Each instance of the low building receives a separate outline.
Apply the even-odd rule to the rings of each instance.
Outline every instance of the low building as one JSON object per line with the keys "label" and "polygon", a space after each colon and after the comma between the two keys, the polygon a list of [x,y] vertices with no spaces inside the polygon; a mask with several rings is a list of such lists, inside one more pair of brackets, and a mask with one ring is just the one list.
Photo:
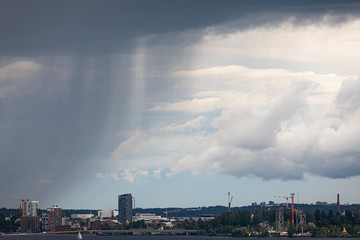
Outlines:
{"label": "low building", "polygon": [[74,219],[89,219],[95,216],[93,215],[95,214],[71,214],[71,218]]}
{"label": "low building", "polygon": [[161,216],[158,216],[154,214],[148,213],[136,213],[132,220],[135,221],[143,220],[146,221],[152,221],[161,219]]}
{"label": "low building", "polygon": [[100,219],[105,218],[112,218],[116,217],[115,214],[115,210],[100,210],[102,211],[98,211],[98,217],[102,218]]}
{"label": "low building", "polygon": [[55,231],[58,232],[70,231],[72,230],[70,225],[62,225],[60,226],[55,226]]}
{"label": "low building", "polygon": [[60,225],[64,226],[71,225],[70,222],[70,218],[66,217],[63,217],[62,220],[62,224]]}
{"label": "low building", "polygon": [[95,230],[101,230],[102,226],[102,222],[100,221],[90,221],[89,225],[90,229]]}

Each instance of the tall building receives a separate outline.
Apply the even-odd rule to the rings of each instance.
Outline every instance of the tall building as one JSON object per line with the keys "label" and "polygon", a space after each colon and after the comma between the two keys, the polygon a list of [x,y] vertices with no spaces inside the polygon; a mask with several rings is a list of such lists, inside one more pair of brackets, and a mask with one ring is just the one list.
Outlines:
{"label": "tall building", "polygon": [[130,222],[132,221],[133,212],[132,214],[132,196],[133,195],[129,194],[118,195],[118,207],[119,215],[118,215],[120,224],[121,223]]}
{"label": "tall building", "polygon": [[39,205],[39,201],[26,201],[25,204],[25,216],[34,216],[32,217],[38,216]]}
{"label": "tall building", "polygon": [[54,206],[52,207],[47,209],[48,215],[48,225],[49,231],[55,232],[54,231],[56,226],[61,226],[62,224],[62,209],[56,206]]}

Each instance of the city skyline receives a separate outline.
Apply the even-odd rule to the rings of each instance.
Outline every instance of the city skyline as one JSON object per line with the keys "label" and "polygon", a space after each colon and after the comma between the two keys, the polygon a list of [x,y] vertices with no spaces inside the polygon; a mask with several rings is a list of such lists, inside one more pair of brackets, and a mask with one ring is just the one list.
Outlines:
{"label": "city skyline", "polygon": [[[228,191],[228,200],[226,204],[209,205],[188,206],[154,206],[144,207],[140,206],[135,208],[135,204],[136,198],[130,193],[123,194],[118,195],[117,207],[113,207],[106,208],[109,210],[118,210],[122,208],[126,209],[129,207],[124,207],[129,205],[131,209],[161,208],[172,208],[187,209],[209,207],[219,206],[233,208],[255,206],[259,206],[263,205],[268,207],[273,206],[285,206],[291,205],[292,199],[292,195],[293,197],[294,204],[326,205],[336,205],[339,207],[340,205],[345,206],[354,204],[356,205],[360,203],[356,202],[341,202],[340,194],[336,194],[336,202],[330,201],[330,202],[319,200],[314,201],[316,202],[300,202],[299,193],[291,193],[290,195],[274,196],[273,197],[274,200],[270,200],[266,201],[263,199],[258,199],[258,201],[243,205],[233,205],[233,195]],[[25,211],[24,212],[25,216],[37,216],[37,211],[42,208],[39,208],[39,201],[35,200],[25,199],[10,199],[13,200],[17,200],[19,201],[24,200]],[[104,211],[107,209],[100,208],[77,208],[69,207],[66,209],[82,209],[97,210],[101,209]],[[50,207],[46,207],[42,209],[47,209],[55,207],[60,207],[57,205],[53,205]],[[20,202],[20,211],[23,208]],[[130,210],[121,210],[123,213]],[[124,215],[125,213],[121,214]]]}
{"label": "city skyline", "polygon": [[300,203],[313,203],[317,201],[336,202],[336,194],[340,194],[342,203],[359,203],[360,193],[356,190],[360,182],[360,80],[359,76],[360,54],[360,3],[352,0],[338,1],[293,1],[173,0],[143,1],[139,0],[101,1],[22,1],[2,0],[0,10],[0,44],[0,206],[16,208],[20,205],[9,198],[37,199],[42,209],[53,205],[78,209],[116,209],[118,194],[131,193],[136,199],[136,207],[189,207],[227,205],[228,191],[233,195],[233,206],[245,206],[255,202],[279,201],[273,196],[288,196],[293,192]]}
{"label": "city skyline", "polygon": [[[271,200],[267,202],[262,200],[258,202],[253,202],[249,205],[235,206],[232,204],[233,194],[232,196],[229,191],[227,196],[231,196],[231,201],[228,197],[228,203],[223,205],[209,206],[199,206],[195,208],[189,207],[177,207],[180,209],[195,209],[221,206],[229,209],[234,208],[256,206],[263,206],[268,207],[275,206],[290,206],[292,202],[292,195],[280,196],[274,196],[275,200]],[[105,213],[98,214],[101,215],[103,214],[107,216],[115,210],[123,209],[121,211],[123,216],[121,218],[125,219],[129,212],[132,212],[128,209],[145,209],[147,208],[139,207],[135,208],[135,197],[131,195],[131,193],[122,194],[118,195],[117,204],[117,208],[99,209],[101,208],[91,209],[87,209],[90,210],[98,210]],[[302,204],[330,206],[331,205],[337,205],[339,210],[339,206],[346,206],[354,204],[356,205],[360,204],[360,203],[351,203],[347,202],[341,203],[339,194],[336,195],[336,202],[319,201],[308,203],[301,203],[294,192],[293,197],[294,204]],[[38,216],[38,211],[42,209],[39,207],[39,201],[32,200],[28,199],[11,199],[14,200],[25,200],[24,203],[25,207],[24,216]],[[61,208],[61,206],[55,205],[51,205],[53,206],[43,208],[42,210],[54,208]],[[82,210],[86,210],[85,208],[78,208],[76,209],[71,207],[67,209]],[[22,204],[20,204],[19,210],[22,211]],[[169,207],[158,207],[166,209]],[[148,207],[151,208],[157,208],[155,207]]]}

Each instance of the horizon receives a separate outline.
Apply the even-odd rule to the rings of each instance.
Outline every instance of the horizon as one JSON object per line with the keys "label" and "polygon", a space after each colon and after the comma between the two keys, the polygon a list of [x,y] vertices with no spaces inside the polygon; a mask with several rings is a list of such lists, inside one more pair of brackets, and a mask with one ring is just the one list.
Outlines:
{"label": "horizon", "polygon": [[2,0],[0,11],[0,90],[0,204],[6,207],[17,207],[20,203],[9,198],[27,198],[39,201],[41,206],[57,205],[66,208],[116,208],[118,194],[129,192],[136,197],[136,204],[144,208],[166,206],[213,206],[226,204],[229,191],[234,197],[232,205],[242,206],[257,202],[277,201],[273,196],[287,196],[295,192],[295,200],[306,203],[320,201],[333,202],[340,193],[340,202],[359,202],[360,168],[360,37],[360,2],[353,0],[297,1],[171,0],[122,0],[118,1],[80,0],[48,1],[44,0],[24,1]]}
{"label": "horizon", "polygon": [[[132,209],[158,209],[156,208],[163,209],[199,209],[203,208],[220,207],[228,208],[228,205],[209,205],[207,206],[201,206],[179,207],[174,206],[160,207],[135,207]],[[287,202],[289,203],[283,202],[278,202],[274,201],[273,205],[268,202],[254,202],[248,205],[236,206],[231,205],[231,208],[256,207],[268,207],[268,205],[271,205],[271,207],[276,207],[283,206],[287,204],[291,205],[291,201]],[[328,206],[337,205],[337,202],[318,201],[310,203],[303,203],[295,201],[294,200],[294,205],[307,205],[324,206]],[[48,208],[54,207],[55,206],[63,209],[64,210],[105,210],[107,209],[95,208],[63,208],[60,206],[55,204],[46,208],[39,208],[39,210],[45,210]],[[357,202],[351,203],[347,202],[341,203],[340,201],[340,206],[360,205],[360,203],[355,203]],[[112,209],[117,210],[117,208],[106,208],[110,210]],[[8,209],[16,209],[18,208],[6,208]],[[317,204],[317,202],[318,202],[322,203],[321,204]],[[255,205],[251,205],[255,203],[257,204]],[[5,208],[7,207],[0,207],[1,208]],[[32,200],[30,199],[30,201],[34,201]]]}
{"label": "horizon", "polygon": [[[224,205],[215,205],[213,206],[200,206],[194,207],[196,206],[190,207],[174,207],[176,206],[168,207],[151,207],[147,208],[139,207],[133,208],[133,210],[140,209],[184,209],[182,210],[191,209],[200,209],[205,208],[220,207],[228,209],[228,206]],[[64,210],[74,210],[78,211],[87,210],[93,211],[110,210],[118,210],[117,208],[109,209],[103,209],[97,208],[99,209],[93,208],[95,209],[77,208],[63,208],[60,206],[56,206]],[[320,207],[337,205],[337,203],[318,204],[314,203],[294,203],[294,207],[296,205],[305,205],[318,206]],[[242,206],[231,206],[232,210],[234,208],[243,208],[254,207],[253,205],[244,205]],[[340,206],[360,205],[360,203],[343,203],[345,204],[340,204]],[[271,207],[280,207],[286,205],[286,203],[275,203],[275,205]],[[259,207],[265,208],[269,205],[267,204],[263,205],[257,204],[259,205],[255,205],[255,207]],[[47,209],[47,208],[39,208],[39,210],[44,211],[48,210]],[[12,208],[0,207],[1,210],[1,208],[10,209],[19,209],[17,208]],[[47,207],[50,208],[54,206],[52,206]]]}

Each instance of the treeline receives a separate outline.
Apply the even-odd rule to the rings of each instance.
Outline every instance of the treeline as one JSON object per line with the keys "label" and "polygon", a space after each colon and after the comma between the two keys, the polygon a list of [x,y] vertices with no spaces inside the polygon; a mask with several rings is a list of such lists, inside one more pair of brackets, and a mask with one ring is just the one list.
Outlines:
{"label": "treeline", "polygon": [[338,236],[342,234],[346,235],[346,232],[351,235],[360,235],[360,212],[353,213],[349,210],[345,210],[344,215],[336,214],[331,210],[326,213],[325,211],[316,210],[314,214],[311,217],[311,221],[308,220],[309,223],[307,227],[310,232],[314,233],[315,236],[319,236],[323,237],[327,236],[332,237]]}
{"label": "treeline", "polygon": [[[257,210],[253,216],[248,210],[243,211],[237,210],[232,213],[224,213],[212,220],[206,222],[201,220],[195,221],[187,220],[177,227],[188,229],[195,229],[206,234],[230,234],[240,236],[249,236],[250,233],[260,236],[268,236],[270,227],[276,228],[276,214],[277,210],[269,210],[263,211]],[[295,225],[291,223],[291,210],[286,210],[284,213],[284,221],[290,236],[298,232],[311,232],[313,236],[320,237],[333,237],[343,235],[347,235],[360,236],[360,214],[358,213],[353,214],[350,210],[345,210],[345,215],[335,214],[331,210],[327,212],[318,210],[314,213],[306,212],[307,224],[296,230]]]}
{"label": "treeline", "polygon": [[[0,209],[0,232],[16,232],[20,225],[19,221],[16,220],[20,218],[20,214],[18,209],[6,209],[2,208],[4,209]],[[10,215],[5,214],[7,213],[10,213]]]}
{"label": "treeline", "polygon": [[[191,209],[187,208],[167,208],[167,210],[173,212],[169,212],[168,217],[201,217],[205,215],[210,216],[218,216],[228,211],[228,206],[210,206],[208,207],[197,207]],[[304,204],[295,204],[295,207],[307,212],[315,213],[316,210],[324,211],[326,212],[330,211],[336,212],[337,208],[337,204],[326,205]],[[152,213],[164,217],[166,216],[165,212],[166,208],[135,208],[132,213]],[[257,205],[255,206],[250,206],[234,207],[231,209],[235,212],[236,210],[243,211],[247,210],[251,213],[254,213],[254,209],[262,211],[269,209],[266,205]],[[349,210],[353,212],[357,212],[360,211],[360,204],[349,204],[347,205],[341,205],[340,207],[341,211]],[[272,206],[270,210],[275,210],[281,208],[278,206]]]}

